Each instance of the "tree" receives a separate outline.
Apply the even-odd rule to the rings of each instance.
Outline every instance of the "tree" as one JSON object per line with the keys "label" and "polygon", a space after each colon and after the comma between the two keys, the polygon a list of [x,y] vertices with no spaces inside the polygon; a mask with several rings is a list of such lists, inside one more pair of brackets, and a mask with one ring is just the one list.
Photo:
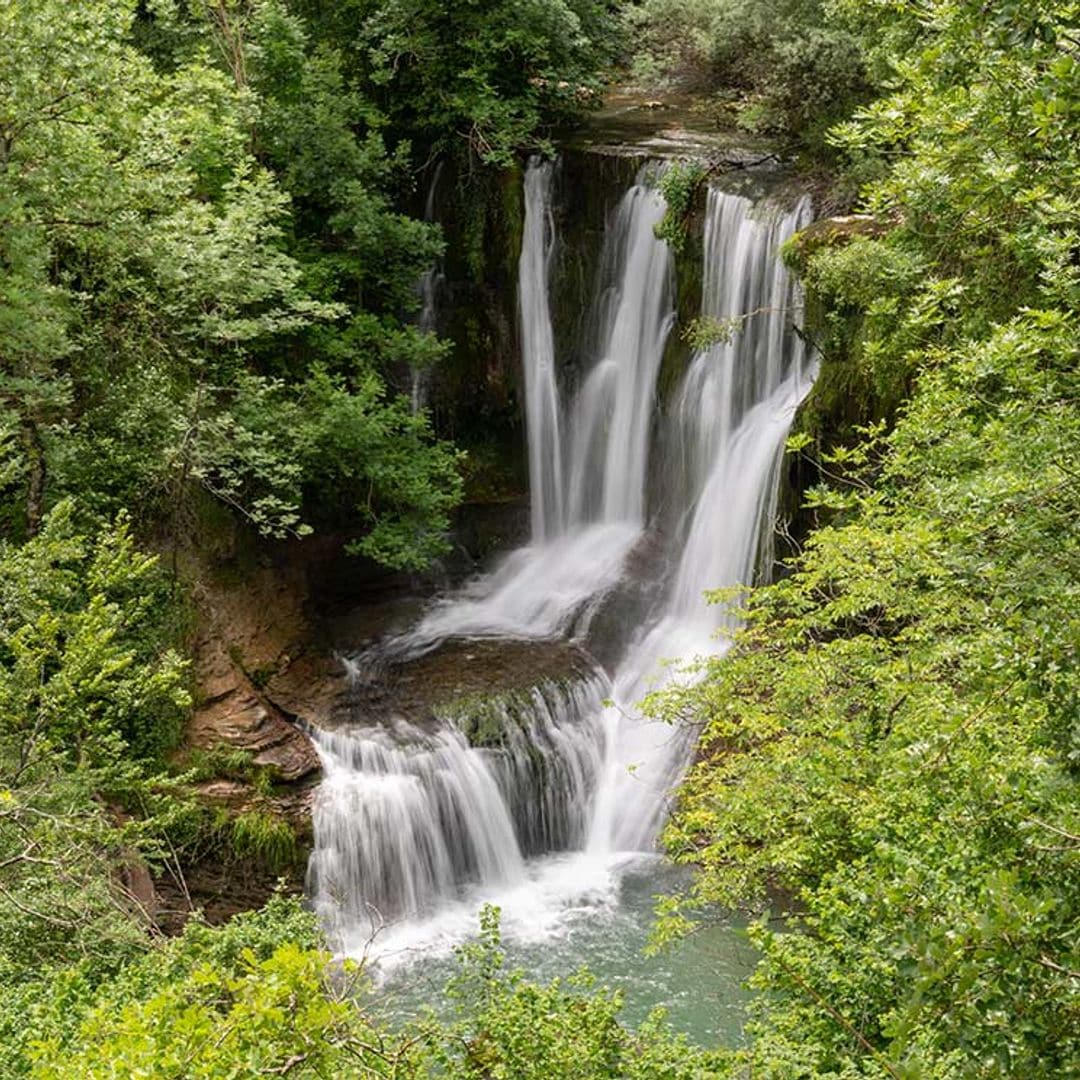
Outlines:
{"label": "tree", "polygon": [[[423,566],[438,551],[460,488],[451,450],[434,440],[424,418],[408,419],[383,388],[380,372],[388,364],[434,362],[442,347],[397,320],[414,302],[414,282],[438,249],[430,228],[394,212],[384,189],[401,178],[401,161],[385,152],[376,129],[356,136],[366,105],[343,80],[338,59],[328,50],[310,56],[304,28],[276,2],[157,10],[171,63],[157,67],[130,43],[136,5],[116,2],[81,5],[75,18],[58,2],[34,12],[10,2],[2,9],[6,79],[13,88],[0,115],[0,210],[4,215],[4,346],[0,404],[6,414],[7,490],[24,485],[22,528],[32,536],[52,499],[76,492],[82,512],[106,519],[126,505],[181,514],[199,484],[268,536],[304,532],[305,499],[339,469],[355,471],[358,463],[316,455],[287,456],[307,436],[274,430],[279,421],[296,421],[299,402],[329,410],[322,418],[304,415],[325,430],[335,407],[388,436],[364,445],[367,488],[335,522],[362,534],[379,527],[383,508],[397,539],[366,541],[368,552],[395,565]],[[316,368],[336,371],[335,394],[313,394]]]}
{"label": "tree", "polygon": [[705,740],[666,840],[675,857],[702,867],[690,895],[668,904],[668,932],[680,933],[703,903],[779,907],[789,934],[762,919],[754,934],[765,955],[752,983],[761,992],[744,1067],[784,1076],[1067,1076],[1076,1071],[1080,957],[1075,929],[1080,886],[1075,864],[1080,808],[1078,773],[1077,558],[1063,541],[1080,509],[1080,484],[1069,461],[1080,434],[1076,360],[1077,142],[1072,118],[1079,100],[1069,4],[934,4],[917,20],[896,5],[838,5],[874,46],[875,62],[899,41],[913,51],[892,55],[896,90],[832,134],[860,171],[879,177],[864,194],[877,236],[804,245],[799,259],[808,288],[809,333],[825,345],[823,379],[838,362],[862,366],[871,385],[911,388],[891,431],[881,422],[822,459],[823,481],[807,498],[823,520],[781,580],[752,594],[732,650],[697,687],[654,697],[658,715],[706,722]]}
{"label": "tree", "polygon": [[396,128],[436,154],[462,148],[484,162],[508,164],[517,148],[535,145],[543,128],[573,118],[597,98],[605,65],[616,55],[620,42],[613,6],[600,0],[529,0],[525,3],[472,1],[450,5],[421,0],[348,0],[328,16],[319,9],[318,23],[330,40],[352,48],[356,74]]}

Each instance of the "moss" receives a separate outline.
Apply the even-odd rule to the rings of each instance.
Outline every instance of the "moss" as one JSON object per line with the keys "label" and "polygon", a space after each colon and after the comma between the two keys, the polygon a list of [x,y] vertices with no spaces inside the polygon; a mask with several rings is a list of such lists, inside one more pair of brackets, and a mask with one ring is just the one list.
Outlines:
{"label": "moss", "polygon": [[817,222],[800,232],[785,246],[784,259],[802,278],[806,291],[805,332],[822,358],[818,379],[796,421],[795,432],[809,435],[818,445],[831,446],[857,436],[856,427],[878,420],[891,420],[908,391],[909,374],[901,354],[883,352],[879,346],[885,335],[901,340],[905,309],[926,272],[920,260],[901,245],[881,236],[888,226],[873,218],[849,217]]}
{"label": "moss", "polygon": [[[507,724],[513,724],[523,730],[534,709],[533,691],[536,687],[530,686],[519,689],[490,694],[482,693],[461,696],[435,707],[434,711],[438,719],[456,724],[471,745],[477,748],[496,749],[506,746],[508,739]],[[537,685],[564,689],[571,683],[570,677],[544,679]]]}
{"label": "moss", "polygon": [[685,331],[701,314],[703,298],[704,260],[704,213],[707,190],[702,186],[696,205],[688,209],[682,247],[675,253],[676,313],[675,328],[669,336],[662,360],[657,389],[661,403],[668,400],[678,387],[693,356],[693,349],[684,336]]}
{"label": "moss", "polygon": [[253,685],[258,689],[263,689],[274,675],[278,673],[278,664],[274,662],[270,662],[258,666],[248,673],[248,676]]}
{"label": "moss", "polygon": [[523,174],[520,165],[504,170],[500,176],[501,196],[501,218],[504,259],[503,272],[509,280],[515,278],[517,273],[517,255],[521,247],[524,229],[524,209]]}
{"label": "moss", "polygon": [[801,493],[823,480],[823,457],[839,446],[862,442],[860,430],[879,421],[891,426],[901,403],[909,393],[911,374],[904,362],[902,349],[886,354],[879,346],[884,337],[902,342],[905,312],[926,271],[918,258],[887,235],[888,224],[872,218],[855,216],[817,221],[795,235],[784,248],[784,261],[801,277],[805,290],[804,334],[819,355],[820,365],[815,384],[798,412],[791,435],[808,439],[798,455],[790,456],[780,496],[782,516],[791,520],[791,532],[796,541],[824,522],[821,513],[803,508]]}
{"label": "moss", "polygon": [[824,248],[833,248],[849,243],[857,237],[879,238],[887,234],[893,226],[891,223],[865,215],[849,215],[849,216],[820,219],[801,230],[786,243],[783,252],[783,259],[791,269],[801,276],[806,273],[811,258]]}
{"label": "moss", "polygon": [[273,793],[279,778],[279,770],[273,765],[258,764],[252,751],[222,743],[210,748],[191,748],[176,756],[172,762],[170,769],[173,775],[182,776],[191,783],[200,784],[212,781],[225,780],[247,785],[256,793],[264,796]]}
{"label": "moss", "polygon": [[512,704],[517,696],[511,692],[498,694],[474,694],[455,699],[449,704],[435,710],[439,718],[456,724],[473,748],[496,749],[506,745],[507,738],[506,725],[508,717],[513,716]]}
{"label": "moss", "polygon": [[288,823],[276,815],[256,809],[241,813],[232,820],[230,827],[230,840],[232,851],[240,858],[252,861],[271,873],[277,873],[287,869],[296,863],[299,856],[299,847],[295,833]]}
{"label": "moss", "polygon": [[465,501],[469,503],[497,503],[519,498],[523,493],[523,486],[513,460],[508,460],[503,448],[495,439],[478,443],[472,443],[468,446],[462,470],[465,487]]}
{"label": "moss", "polygon": [[192,778],[196,783],[221,778],[247,782],[258,768],[254,763],[254,755],[248,750],[221,743],[208,749],[194,748],[187,752],[177,765],[183,772],[193,774]]}

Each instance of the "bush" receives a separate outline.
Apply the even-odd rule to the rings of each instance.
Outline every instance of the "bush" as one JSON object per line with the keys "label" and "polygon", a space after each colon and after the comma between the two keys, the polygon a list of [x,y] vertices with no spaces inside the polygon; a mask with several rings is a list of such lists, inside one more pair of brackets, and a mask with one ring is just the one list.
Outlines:
{"label": "bush", "polygon": [[733,110],[742,127],[779,138],[784,144],[818,157],[830,153],[823,136],[831,124],[849,115],[872,92],[860,43],[841,27],[830,25],[822,5],[814,0],[788,0],[780,5],[764,0],[707,0],[702,4],[679,0],[648,0],[642,5],[628,8],[627,18],[637,41],[645,41],[630,65],[638,78],[656,79],[698,93],[710,93]]}

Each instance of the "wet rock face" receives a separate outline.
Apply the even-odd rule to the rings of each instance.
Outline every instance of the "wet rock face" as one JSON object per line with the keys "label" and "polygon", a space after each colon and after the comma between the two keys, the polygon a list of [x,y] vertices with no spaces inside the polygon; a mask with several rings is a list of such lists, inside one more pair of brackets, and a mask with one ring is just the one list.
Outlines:
{"label": "wet rock face", "polygon": [[319,768],[318,757],[308,737],[263,698],[239,684],[218,701],[199,710],[188,730],[189,741],[193,747],[210,750],[223,745],[252,752],[254,765],[271,768],[279,780],[293,782],[314,774]]}
{"label": "wet rock face", "polygon": [[[285,649],[276,650],[277,638],[289,620],[284,620],[272,634],[251,626],[239,602],[229,604],[229,618],[225,621],[219,608],[219,617],[208,626],[196,649],[196,666],[203,697],[187,730],[187,742],[191,748],[209,750],[224,746],[250,752],[256,765],[269,767],[280,781],[294,782],[316,773],[320,761],[308,737],[294,721],[299,717],[315,723],[323,699],[330,696],[330,681],[289,675],[294,665]],[[280,703],[270,689],[271,681],[279,687]]]}
{"label": "wet rock face", "polygon": [[[190,856],[182,867],[171,866],[153,882],[156,923],[167,932],[178,932],[194,910],[201,910],[212,924],[264,903],[282,878],[290,890],[300,892],[311,839],[311,798],[321,774],[321,761],[304,726],[318,724],[345,692],[344,670],[331,653],[319,647],[319,633],[308,616],[310,581],[323,573],[338,545],[327,543],[260,545],[236,532],[193,546],[184,554],[186,572],[198,582],[193,590],[201,621],[193,649],[198,701],[175,757],[178,767],[222,770],[194,788],[214,826],[204,854]],[[264,859],[246,853],[232,841],[245,818],[276,832],[289,857]],[[141,897],[144,883],[134,879],[125,887]],[[240,767],[229,757],[226,751],[243,751]]]}
{"label": "wet rock face", "polygon": [[377,724],[403,718],[414,724],[434,724],[465,701],[525,692],[542,682],[580,678],[594,670],[594,660],[579,647],[563,642],[526,642],[499,640],[451,640],[422,656],[405,660],[380,658],[376,652],[359,657],[353,664],[353,675],[348,696],[332,716],[331,728],[346,723]]}
{"label": "wet rock face", "polygon": [[332,538],[265,547],[238,535],[232,553],[213,565],[199,564],[195,595],[200,617],[199,633],[194,644],[194,664],[199,693],[196,708],[186,733],[185,750],[231,748],[250,752],[254,765],[266,769],[277,783],[292,784],[317,778],[320,761],[304,726],[321,724],[347,689],[343,667],[323,640],[319,622],[312,617],[312,587],[336,569],[341,543]]}

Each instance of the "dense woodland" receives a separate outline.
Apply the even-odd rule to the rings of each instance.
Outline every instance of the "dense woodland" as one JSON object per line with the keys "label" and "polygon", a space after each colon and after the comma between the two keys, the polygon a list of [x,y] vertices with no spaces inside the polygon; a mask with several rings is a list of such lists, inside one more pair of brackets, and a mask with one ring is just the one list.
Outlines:
{"label": "dense woodland", "polygon": [[[335,0],[0,0],[0,1009],[2,1077],[917,1077],[1080,1077],[1080,53],[1080,5],[1070,0],[640,0]],[[445,242],[417,211],[417,177],[440,157],[475,178],[541,152],[614,81],[694,93],[710,120],[767,140],[824,188],[841,219],[811,227],[786,252],[809,292],[804,331],[822,354],[822,375],[788,448],[805,477],[806,541],[770,584],[746,596],[747,626],[701,681],[654,696],[648,708],[675,723],[703,723],[702,748],[665,837],[671,855],[698,868],[691,891],[662,904],[658,946],[714,906],[750,910],[761,954],[747,1043],[742,1049],[693,1049],[656,1019],[634,1032],[619,1024],[619,998],[578,977],[540,987],[505,969],[493,911],[446,992],[457,1013],[393,1032],[368,1022],[361,969],[331,967],[313,917],[284,895],[215,929],[196,919],[169,938],[142,919],[134,867],[181,862],[194,847],[268,858],[281,840],[265,822],[225,829],[190,793],[192,774],[173,760],[195,692],[187,655],[194,613],[177,545],[226,525],[271,540],[331,531],[386,568],[421,569],[440,553],[469,468],[460,450],[400,393],[401,371],[441,363],[448,345],[416,327],[416,282]],[[693,186],[676,170],[671,201]]]}

